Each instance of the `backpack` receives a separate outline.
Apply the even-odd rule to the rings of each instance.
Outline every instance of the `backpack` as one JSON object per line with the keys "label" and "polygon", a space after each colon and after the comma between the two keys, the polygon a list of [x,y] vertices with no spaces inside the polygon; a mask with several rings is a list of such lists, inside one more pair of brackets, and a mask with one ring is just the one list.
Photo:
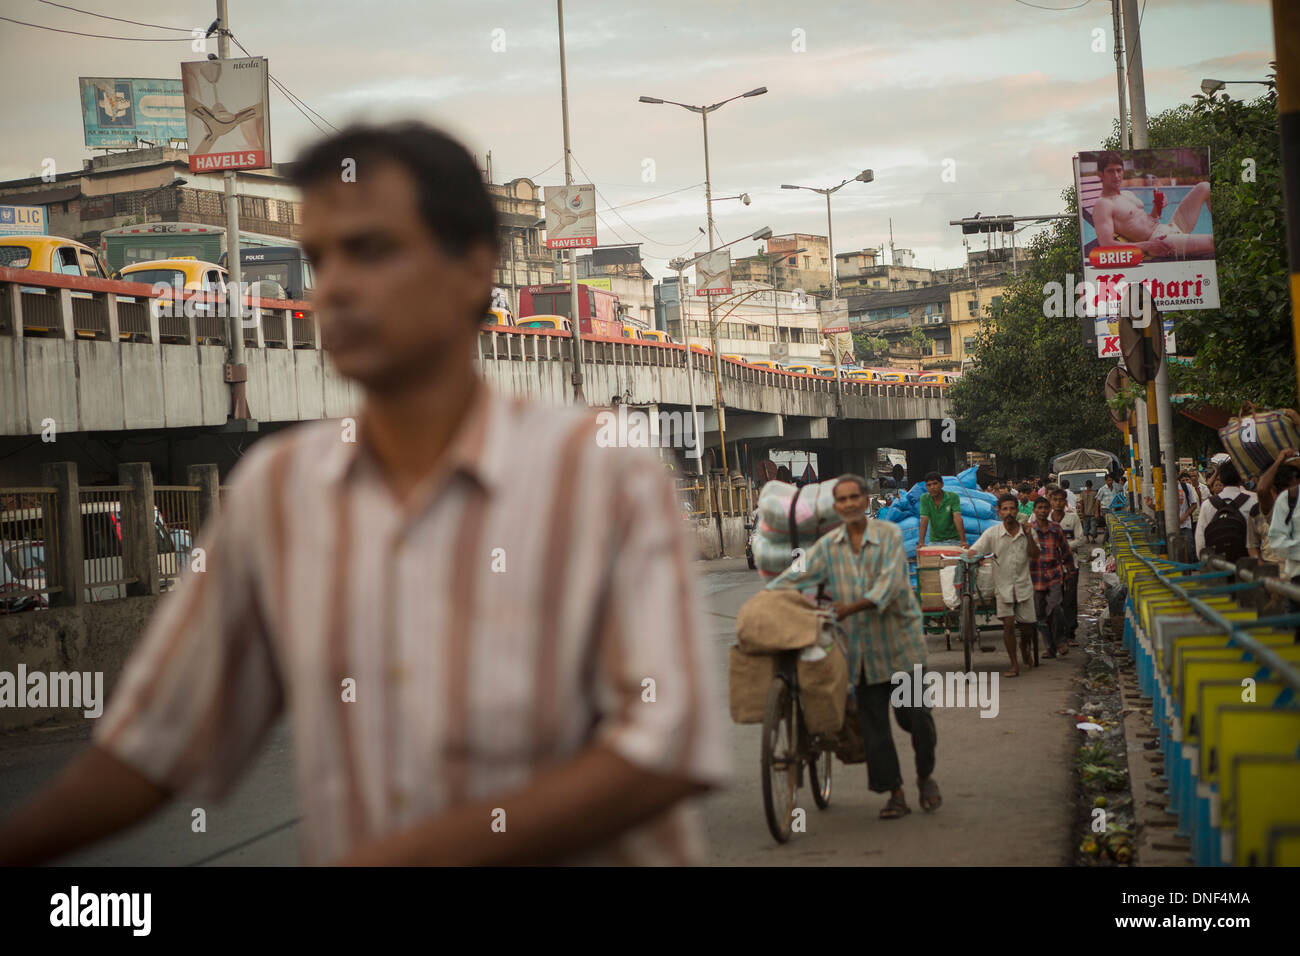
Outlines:
{"label": "backpack", "polygon": [[1212,495],[1209,499],[1215,509],[1215,513],[1205,528],[1204,535],[1205,550],[1221,554],[1227,561],[1234,562],[1247,555],[1247,520],[1240,510],[1241,506],[1249,500],[1247,495],[1242,494],[1231,501],[1224,501],[1219,495]]}

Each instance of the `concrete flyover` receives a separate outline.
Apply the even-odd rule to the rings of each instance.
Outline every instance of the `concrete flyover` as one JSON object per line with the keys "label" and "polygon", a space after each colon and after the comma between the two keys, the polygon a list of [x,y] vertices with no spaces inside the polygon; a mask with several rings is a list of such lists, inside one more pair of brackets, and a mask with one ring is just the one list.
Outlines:
{"label": "concrete flyover", "polygon": [[[229,407],[224,326],[216,298],[197,294],[171,313],[152,306],[153,289],[137,284],[0,268],[0,437],[38,436],[52,424],[61,433],[214,428],[225,424]],[[912,470],[951,458],[952,447],[938,443],[939,423],[950,414],[944,385],[843,382],[842,414],[837,415],[833,380],[774,371],[724,359],[720,379],[727,439],[746,442],[751,450],[772,447],[796,448],[830,456],[825,467],[869,471],[875,448],[887,445],[922,452]],[[337,374],[321,345],[310,303],[260,299],[260,314],[245,322],[248,403],[255,421],[273,423],[347,416],[357,410],[361,390]],[[691,406],[684,346],[640,341],[587,338],[583,341],[584,396],[590,405],[684,414]],[[476,355],[485,379],[502,393],[557,404],[572,403],[572,339],[560,333],[538,330],[483,330]],[[717,448],[719,433],[710,356],[696,348],[691,376],[705,447]]]}

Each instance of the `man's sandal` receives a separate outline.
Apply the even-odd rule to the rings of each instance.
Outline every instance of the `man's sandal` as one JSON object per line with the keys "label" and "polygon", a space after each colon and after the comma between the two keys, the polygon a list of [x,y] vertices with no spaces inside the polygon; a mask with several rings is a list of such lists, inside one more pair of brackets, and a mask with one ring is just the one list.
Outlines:
{"label": "man's sandal", "polygon": [[881,810],[879,815],[880,819],[896,819],[906,815],[911,812],[904,799],[891,795],[887,803]]}
{"label": "man's sandal", "polygon": [[926,778],[917,782],[920,790],[920,800],[923,811],[932,812],[942,804],[942,798],[936,782],[931,778]]}

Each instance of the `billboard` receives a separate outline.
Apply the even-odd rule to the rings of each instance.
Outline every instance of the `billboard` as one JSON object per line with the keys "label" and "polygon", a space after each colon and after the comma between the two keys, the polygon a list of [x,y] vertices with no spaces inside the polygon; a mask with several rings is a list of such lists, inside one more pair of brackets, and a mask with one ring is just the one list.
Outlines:
{"label": "billboard", "polygon": [[[1118,319],[1102,316],[1095,319],[1097,355],[1102,358],[1113,358],[1118,359],[1122,357]],[[1164,333],[1165,355],[1176,355],[1176,340],[1173,319],[1162,319]]]}
{"label": "billboard", "polygon": [[260,56],[240,59],[208,60],[181,63],[181,68],[189,151],[189,169],[195,173],[271,167],[268,61]]}
{"label": "billboard", "polygon": [[596,246],[596,214],[594,185],[571,185],[559,187],[543,187],[546,210],[546,234],[545,245],[549,248],[583,248]]}
{"label": "billboard", "polygon": [[612,282],[611,278],[588,277],[578,279],[579,284],[601,289],[612,292]]}
{"label": "billboard", "polygon": [[1219,301],[1210,201],[1210,161],[1208,147],[1079,152],[1074,161],[1085,281],[1089,289],[1082,304],[1089,314],[1118,315],[1124,288],[1137,282],[1145,286],[1159,310],[1218,309]]}
{"label": "billboard", "polygon": [[701,255],[696,261],[696,288],[695,292],[696,296],[719,295],[731,294],[730,252],[726,249],[720,249]]}
{"label": "billboard", "polygon": [[823,335],[846,333],[850,331],[848,324],[848,305],[847,300],[823,300],[820,304],[820,315],[821,331]]}
{"label": "billboard", "polygon": [[0,205],[0,236],[48,234],[48,225],[45,214],[45,206],[26,206]]}
{"label": "billboard", "polygon": [[136,147],[140,139],[159,145],[167,145],[171,140],[186,140],[185,107],[181,81],[177,79],[80,77],[78,81],[82,113],[85,145],[89,147]]}

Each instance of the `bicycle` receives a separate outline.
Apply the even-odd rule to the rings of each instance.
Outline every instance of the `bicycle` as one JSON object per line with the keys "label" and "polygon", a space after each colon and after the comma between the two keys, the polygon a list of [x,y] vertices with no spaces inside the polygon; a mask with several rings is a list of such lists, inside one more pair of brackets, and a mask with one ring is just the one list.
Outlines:
{"label": "bicycle", "polygon": [[[814,802],[821,811],[831,804],[833,735],[813,734],[807,729],[799,697],[797,671],[800,649],[775,654],[775,675],[769,688],[762,726],[761,762],[762,784],[765,813],[769,831],[778,843],[786,843],[791,836],[796,793],[803,785],[804,770],[806,765]],[[826,626],[839,629],[828,617]]]}
{"label": "bicycle", "polygon": [[[959,632],[964,654],[964,670],[968,673],[972,671],[973,649],[979,639],[979,628],[976,622],[977,570],[979,566],[989,556],[971,555],[959,555],[954,557],[942,559],[944,563],[959,564],[960,582],[960,601],[958,613],[959,625]],[[982,602],[979,610],[987,616],[989,612],[988,602]],[[992,649],[980,643],[980,650],[986,652]]]}

